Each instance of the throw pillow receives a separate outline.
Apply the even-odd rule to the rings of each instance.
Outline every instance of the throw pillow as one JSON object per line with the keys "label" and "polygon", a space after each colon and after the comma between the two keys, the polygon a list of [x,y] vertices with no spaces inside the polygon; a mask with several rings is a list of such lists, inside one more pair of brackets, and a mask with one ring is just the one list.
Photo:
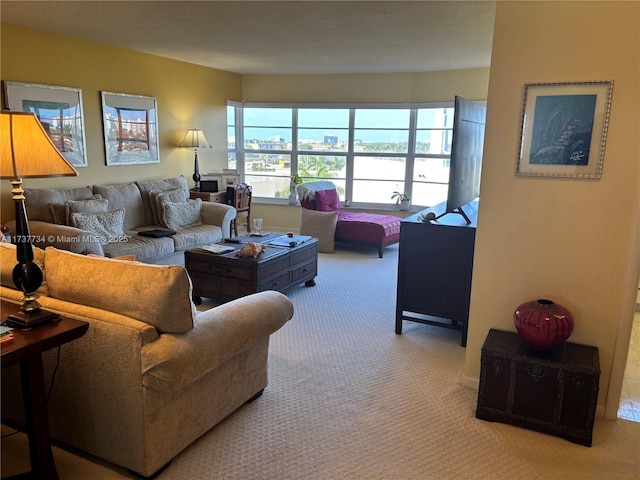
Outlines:
{"label": "throw pillow", "polygon": [[[52,219],[54,224],[63,225],[70,225],[70,219],[69,215],[70,211],[69,206],[70,202],[80,203],[85,201],[98,200],[102,199],[101,195],[97,194],[81,200],[68,200],[63,203],[52,203],[48,205],[51,213]],[[84,211],[93,211],[91,210],[83,210],[79,206],[75,211],[79,212]],[[106,207],[102,210],[93,210],[98,211],[107,211]]]}
{"label": "throw pillow", "polygon": [[338,211],[328,212],[323,212],[314,210],[310,210],[302,208],[301,213],[300,234],[314,237],[318,239],[318,251],[322,253],[331,253],[335,251],[334,244],[334,238],[338,215]]}
{"label": "throw pillow", "polygon": [[181,203],[186,201],[184,189],[180,188],[173,188],[175,189],[163,190],[158,190],[149,192],[150,201],[153,217],[154,225],[162,225],[161,220],[161,204],[164,200],[176,203]]}
{"label": "throw pillow", "polygon": [[68,220],[67,225],[70,225],[70,215],[74,213],[99,213],[108,211],[108,200],[103,198],[98,194],[96,198],[78,201],[67,201],[66,204],[68,208]]}
{"label": "throw pillow", "polygon": [[185,177],[181,175],[181,176],[169,178],[164,180],[144,181],[135,181],[143,201],[144,213],[146,221],[145,225],[153,225],[153,214],[151,205],[151,201],[149,193],[152,191],[165,190],[176,188],[182,188],[185,192],[185,199],[189,197],[189,188]]}
{"label": "throw pillow", "polygon": [[125,211],[124,207],[111,211],[95,213],[70,213],[72,226],[94,233],[99,239],[101,244],[105,245],[112,242],[121,240],[125,235],[123,229]]}
{"label": "throw pillow", "polygon": [[200,215],[202,200],[198,198],[198,199],[178,203],[167,201],[161,202],[161,225],[173,230],[177,230],[183,227],[201,223],[201,215]]}
{"label": "throw pillow", "polygon": [[334,188],[330,190],[325,190],[317,191],[315,195],[316,207],[317,210],[327,212],[335,211],[339,211],[341,207],[339,197],[337,192]]}

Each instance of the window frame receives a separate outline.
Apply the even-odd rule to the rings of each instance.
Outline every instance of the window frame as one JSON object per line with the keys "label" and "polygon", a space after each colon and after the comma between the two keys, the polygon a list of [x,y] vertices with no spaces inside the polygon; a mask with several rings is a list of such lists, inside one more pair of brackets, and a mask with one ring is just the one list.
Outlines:
{"label": "window frame", "polygon": [[[354,178],[354,164],[357,157],[373,157],[388,158],[405,157],[404,180],[398,180],[398,185],[403,184],[405,193],[412,199],[414,184],[429,184],[448,185],[448,182],[413,180],[415,163],[416,159],[432,158],[447,161],[451,154],[416,153],[417,131],[436,130],[453,131],[453,125],[449,127],[417,128],[418,110],[423,109],[454,108],[454,100],[445,102],[391,103],[288,103],[227,101],[227,107],[233,107],[235,123],[235,149],[229,149],[230,155],[235,153],[236,167],[241,180],[245,182],[245,159],[247,153],[273,153],[274,150],[248,149],[244,147],[244,128],[242,111],[246,108],[284,108],[291,109],[292,118],[291,127],[291,148],[275,150],[279,154],[290,156],[291,177],[298,173],[298,158],[303,155],[345,157],[346,167],[346,176],[334,179],[345,183],[345,188],[341,195],[344,206],[364,209],[391,210],[395,209],[395,202],[390,199],[386,202],[375,202],[353,201],[353,181],[367,181],[372,179]],[[356,111],[370,109],[409,110],[409,125],[405,128],[378,128],[368,127],[369,130],[408,130],[407,152],[355,152],[355,131],[368,129],[355,127]],[[348,141],[347,151],[300,150],[298,143],[298,130],[323,127],[300,127],[298,123],[298,111],[305,108],[314,109],[349,109]],[[269,204],[288,204],[288,198],[262,197],[254,195],[254,202]],[[433,205],[422,205],[412,202],[413,210],[431,207]],[[342,126],[334,129],[346,130]],[[264,175],[251,173],[250,175],[261,176]]]}

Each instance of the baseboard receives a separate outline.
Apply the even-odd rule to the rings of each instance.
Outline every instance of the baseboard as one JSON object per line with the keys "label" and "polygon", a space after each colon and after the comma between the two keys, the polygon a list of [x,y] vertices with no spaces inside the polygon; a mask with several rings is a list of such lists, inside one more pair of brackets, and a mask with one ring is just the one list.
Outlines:
{"label": "baseboard", "polygon": [[479,378],[471,377],[465,376],[467,375],[462,375],[461,379],[460,380],[461,385],[475,390],[479,390]]}

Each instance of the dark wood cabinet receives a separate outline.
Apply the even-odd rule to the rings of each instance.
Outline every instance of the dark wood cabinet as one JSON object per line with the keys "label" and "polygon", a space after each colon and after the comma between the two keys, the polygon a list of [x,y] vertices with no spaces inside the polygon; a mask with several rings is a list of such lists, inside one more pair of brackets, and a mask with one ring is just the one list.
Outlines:
{"label": "dark wood cabinet", "polygon": [[476,414],[476,418],[511,424],[561,437],[578,444],[591,446],[593,426],[599,386],[599,355],[596,347],[567,342],[543,352],[533,351],[517,333],[491,329],[482,347],[480,384]]}
{"label": "dark wood cabinet", "polygon": [[431,222],[420,221],[420,215],[426,215],[431,212],[439,216],[444,210],[444,203],[424,211],[406,218],[401,223],[399,253],[396,317],[396,333],[402,333],[403,320],[411,321],[455,329],[461,331],[461,345],[466,346],[467,333],[477,215],[477,201],[465,206],[465,212],[471,221],[469,225],[460,214],[451,213]]}

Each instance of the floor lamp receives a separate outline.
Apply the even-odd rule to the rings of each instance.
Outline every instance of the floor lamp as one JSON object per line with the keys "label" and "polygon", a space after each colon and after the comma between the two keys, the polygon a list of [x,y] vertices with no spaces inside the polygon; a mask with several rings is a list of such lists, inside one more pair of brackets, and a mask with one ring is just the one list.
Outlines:
{"label": "floor lamp", "polygon": [[183,140],[179,144],[180,147],[187,147],[194,148],[195,153],[194,172],[192,177],[195,183],[195,191],[199,190],[199,184],[201,177],[199,172],[198,159],[198,148],[212,148],[212,145],[207,140],[202,129],[189,129]]}
{"label": "floor lamp", "polygon": [[3,111],[0,115],[0,178],[9,179],[12,185],[12,193],[15,209],[16,230],[14,240],[16,247],[17,264],[13,271],[13,280],[17,288],[23,292],[23,304],[20,312],[7,318],[8,323],[23,327],[30,327],[53,319],[58,315],[42,310],[37,300],[40,295],[36,293],[43,280],[43,273],[39,266],[35,263],[24,199],[22,184],[22,178],[39,178],[63,176],[77,176],[77,171],[61,154],[54,145],[35,115],[31,113]]}

